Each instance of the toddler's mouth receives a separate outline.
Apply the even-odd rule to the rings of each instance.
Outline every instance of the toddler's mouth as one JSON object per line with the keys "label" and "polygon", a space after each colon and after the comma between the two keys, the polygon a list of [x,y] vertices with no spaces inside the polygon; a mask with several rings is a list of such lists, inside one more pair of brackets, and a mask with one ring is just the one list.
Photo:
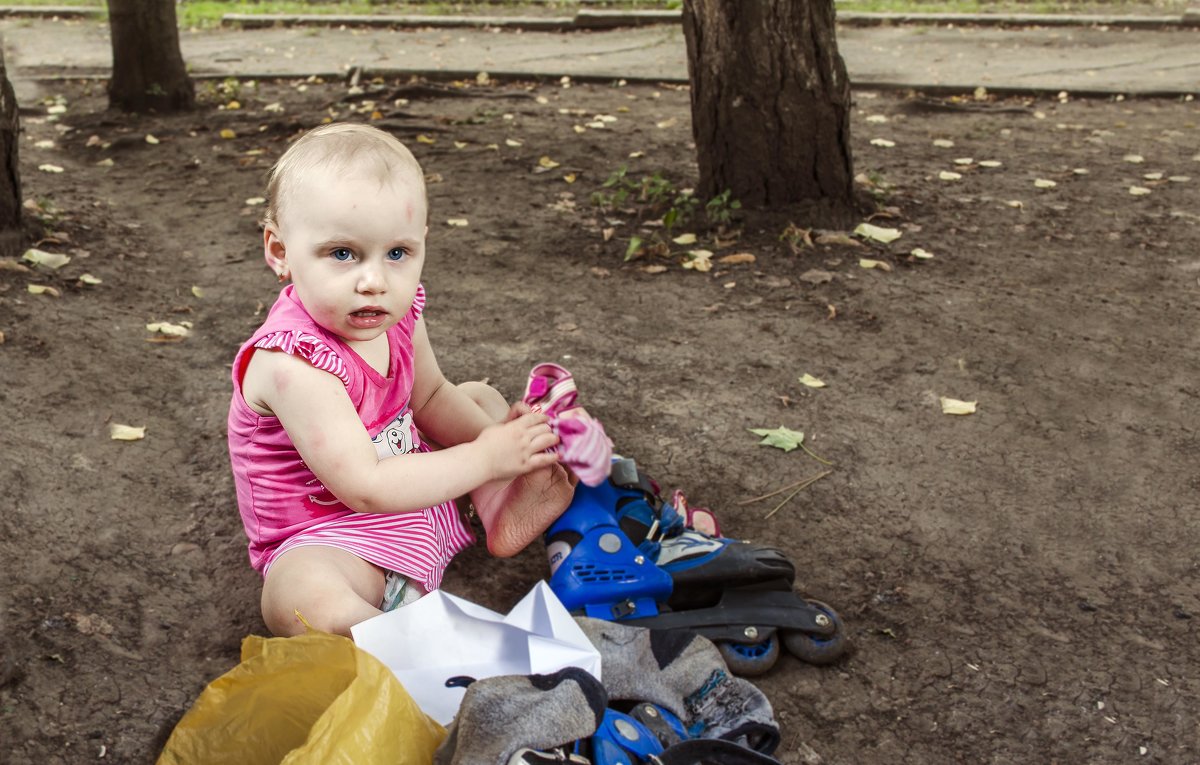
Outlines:
{"label": "toddler's mouth", "polygon": [[351,325],[359,328],[366,329],[374,328],[383,324],[387,316],[387,312],[380,308],[374,306],[354,311],[349,314],[349,321]]}

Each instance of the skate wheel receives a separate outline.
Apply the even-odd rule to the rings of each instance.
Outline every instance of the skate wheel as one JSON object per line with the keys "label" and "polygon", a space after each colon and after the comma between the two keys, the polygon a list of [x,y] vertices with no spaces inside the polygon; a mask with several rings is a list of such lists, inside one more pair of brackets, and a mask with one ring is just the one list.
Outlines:
{"label": "skate wheel", "polygon": [[815,665],[825,665],[833,663],[843,655],[847,647],[844,625],[836,612],[826,604],[815,600],[808,600],[809,604],[820,610],[832,620],[835,628],[833,636],[823,637],[795,630],[786,631],[783,635],[783,641],[789,653],[804,662]]}
{"label": "skate wheel", "polygon": [[757,643],[744,643],[724,641],[715,642],[730,672],[737,676],[752,677],[764,674],[776,664],[780,654],[779,634],[772,634],[768,639]]}

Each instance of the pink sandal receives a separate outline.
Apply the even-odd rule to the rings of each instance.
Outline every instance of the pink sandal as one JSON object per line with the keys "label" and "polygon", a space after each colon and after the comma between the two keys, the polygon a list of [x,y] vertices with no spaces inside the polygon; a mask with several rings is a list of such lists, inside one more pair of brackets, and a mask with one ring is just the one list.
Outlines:
{"label": "pink sandal", "polygon": [[596,486],[604,482],[611,472],[612,446],[600,422],[591,417],[582,406],[577,405],[577,390],[572,374],[558,364],[544,363],[536,366],[530,372],[523,401],[536,411],[540,411],[550,416],[550,426],[562,441],[554,449],[563,464],[573,471],[585,485]]}
{"label": "pink sandal", "polygon": [[719,523],[713,511],[708,508],[700,507],[690,507],[682,490],[676,489],[669,498],[669,503],[685,521],[685,526],[713,538],[718,538],[722,537]]}

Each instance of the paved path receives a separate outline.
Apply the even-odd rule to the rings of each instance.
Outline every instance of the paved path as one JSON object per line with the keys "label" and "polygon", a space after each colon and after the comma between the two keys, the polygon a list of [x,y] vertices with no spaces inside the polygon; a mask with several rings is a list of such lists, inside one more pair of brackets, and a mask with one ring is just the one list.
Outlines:
{"label": "paved path", "polygon": [[[681,28],[676,23],[623,29],[580,32],[503,31],[492,29],[374,29],[298,27],[245,30],[224,28],[180,35],[184,56],[197,76],[247,75],[251,76],[340,75],[358,65],[369,72],[414,71],[466,76],[485,70],[496,76],[509,74],[608,79],[687,81],[686,56]],[[1200,27],[1157,30],[1068,27],[881,26],[844,26],[839,29],[839,47],[856,87],[909,87],[923,89],[1025,91],[1147,95],[1200,95]],[[60,21],[21,19],[0,21],[19,100],[35,91],[37,79],[57,76],[106,75],[112,62],[107,23],[93,20]]]}

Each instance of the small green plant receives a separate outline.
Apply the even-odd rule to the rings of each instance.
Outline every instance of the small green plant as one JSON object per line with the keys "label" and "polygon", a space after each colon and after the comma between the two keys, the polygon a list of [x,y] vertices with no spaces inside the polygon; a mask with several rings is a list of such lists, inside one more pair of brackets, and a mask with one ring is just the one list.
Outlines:
{"label": "small green plant", "polygon": [[733,220],[734,213],[742,207],[739,200],[730,198],[732,193],[730,189],[726,190],[711,198],[705,205],[705,209],[710,225],[720,228],[727,228]]}

